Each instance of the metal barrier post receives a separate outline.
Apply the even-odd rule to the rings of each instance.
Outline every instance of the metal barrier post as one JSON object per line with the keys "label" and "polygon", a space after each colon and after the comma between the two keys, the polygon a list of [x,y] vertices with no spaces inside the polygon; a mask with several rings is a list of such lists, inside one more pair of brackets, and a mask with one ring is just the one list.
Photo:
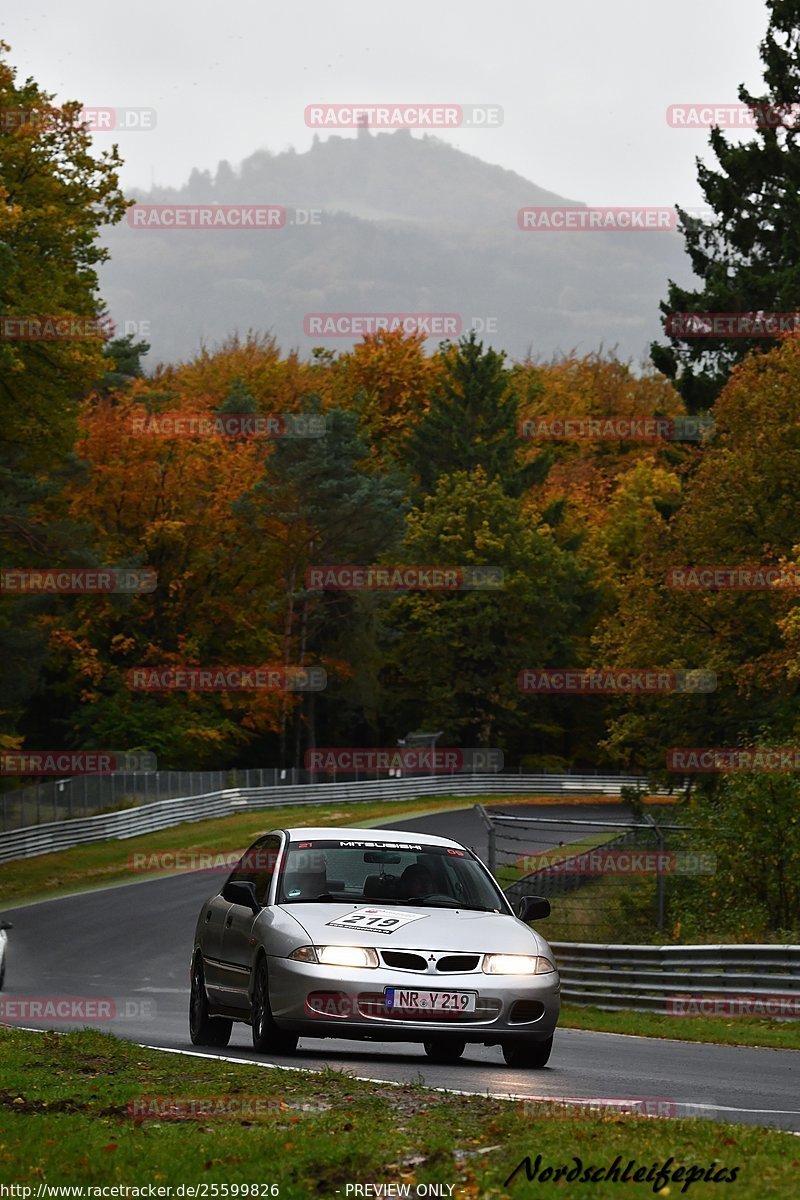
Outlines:
{"label": "metal barrier post", "polygon": [[664,836],[654,817],[650,814],[642,812],[642,814],[655,833],[657,860],[656,882],[657,894],[657,926],[659,934],[663,934],[665,923],[665,887],[664,872],[662,868],[662,854],[665,844]]}
{"label": "metal barrier post", "polygon": [[485,823],[488,833],[488,867],[491,874],[496,877],[496,832],[494,824],[492,820],[487,813],[483,805],[478,804],[474,806]]}

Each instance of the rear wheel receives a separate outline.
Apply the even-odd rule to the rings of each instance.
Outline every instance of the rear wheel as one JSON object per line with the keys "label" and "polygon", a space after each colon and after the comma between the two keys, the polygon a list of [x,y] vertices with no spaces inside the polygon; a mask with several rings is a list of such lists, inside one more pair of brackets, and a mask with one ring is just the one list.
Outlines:
{"label": "rear wheel", "polygon": [[530,1040],[506,1042],[502,1047],[504,1059],[507,1065],[512,1067],[534,1069],[543,1068],[548,1062],[553,1047],[553,1036],[543,1041]]}
{"label": "rear wheel", "polygon": [[260,1053],[283,1054],[292,1054],[296,1049],[299,1035],[281,1030],[275,1022],[270,1008],[267,964],[265,958],[261,956],[256,965],[255,970],[251,1016],[253,1048]]}
{"label": "rear wheel", "polygon": [[210,1015],[205,985],[202,958],[198,955],[192,967],[189,1015],[190,1038],[193,1044],[225,1047],[229,1043],[233,1022],[229,1019]]}
{"label": "rear wheel", "polygon": [[424,1049],[427,1056],[432,1062],[441,1064],[454,1063],[462,1056],[466,1047],[466,1041],[452,1041],[448,1039],[433,1039],[424,1043]]}

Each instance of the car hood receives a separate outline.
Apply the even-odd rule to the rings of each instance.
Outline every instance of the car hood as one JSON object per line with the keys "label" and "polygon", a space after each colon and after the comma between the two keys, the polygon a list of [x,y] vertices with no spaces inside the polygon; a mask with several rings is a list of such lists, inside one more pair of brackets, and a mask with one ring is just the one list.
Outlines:
{"label": "car hood", "polygon": [[[422,906],[387,906],[345,903],[298,903],[281,905],[282,909],[296,919],[305,930],[311,943],[318,945],[358,945],[390,948],[487,953],[549,954],[550,950],[544,938],[512,916],[464,909],[445,909]],[[380,932],[363,924],[350,926],[339,924],[353,914],[383,914],[401,919],[404,923],[390,931]]]}

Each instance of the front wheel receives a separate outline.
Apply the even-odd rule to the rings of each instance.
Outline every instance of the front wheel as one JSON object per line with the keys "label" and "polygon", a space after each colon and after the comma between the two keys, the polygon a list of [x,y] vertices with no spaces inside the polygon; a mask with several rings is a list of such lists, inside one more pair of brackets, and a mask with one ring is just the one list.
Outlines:
{"label": "front wheel", "polygon": [[283,1054],[292,1054],[296,1048],[299,1035],[281,1030],[274,1021],[269,1000],[268,974],[266,961],[263,957],[258,960],[255,970],[251,1016],[253,1048],[260,1053]]}
{"label": "front wheel", "polygon": [[442,1064],[454,1063],[460,1059],[466,1047],[466,1041],[451,1041],[447,1039],[435,1039],[424,1042],[424,1049],[427,1056],[432,1062]]}
{"label": "front wheel", "polygon": [[504,1058],[507,1065],[516,1068],[523,1068],[536,1069],[543,1068],[548,1062],[553,1047],[553,1036],[543,1041],[530,1040],[520,1041],[511,1041],[504,1044],[502,1048]]}
{"label": "front wheel", "polygon": [[192,968],[189,1016],[190,1037],[193,1044],[225,1047],[229,1043],[233,1022],[229,1019],[210,1015],[205,985],[202,958],[198,955]]}

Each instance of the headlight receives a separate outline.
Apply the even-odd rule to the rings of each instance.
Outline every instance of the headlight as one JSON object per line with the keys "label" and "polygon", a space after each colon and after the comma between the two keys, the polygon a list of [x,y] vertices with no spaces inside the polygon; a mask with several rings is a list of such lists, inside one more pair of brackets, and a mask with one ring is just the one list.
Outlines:
{"label": "headlight", "polygon": [[542,974],[555,971],[555,966],[550,960],[543,956],[496,954],[489,954],[484,956],[483,969],[484,973],[510,975],[523,975]]}
{"label": "headlight", "polygon": [[334,945],[330,946],[307,946],[299,948],[292,953],[289,958],[298,961],[345,967],[377,968],[379,964],[378,954],[374,949],[343,945]]}

